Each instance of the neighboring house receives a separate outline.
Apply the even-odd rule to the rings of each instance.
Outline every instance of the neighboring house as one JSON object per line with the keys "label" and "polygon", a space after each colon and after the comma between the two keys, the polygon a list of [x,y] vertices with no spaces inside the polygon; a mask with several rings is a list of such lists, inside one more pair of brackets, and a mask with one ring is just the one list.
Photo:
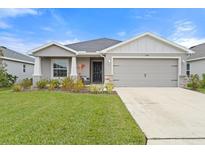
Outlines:
{"label": "neighboring house", "polygon": [[[186,76],[186,56],[194,52],[177,44],[164,39],[151,33],[145,33],[143,34],[123,42],[116,40],[106,38],[82,42],[66,45],[62,45],[58,43],[54,42],[49,43],[32,50],[32,55],[35,56],[34,79],[34,84],[41,79],[59,79],[68,76],[75,78],[78,76],[84,76],[90,79],[90,83],[96,83],[113,82],[116,86],[147,87],[176,87],[184,84],[184,79]],[[83,66],[83,69],[80,67]]]}
{"label": "neighboring house", "polygon": [[187,62],[187,75],[189,76],[191,74],[198,74],[200,77],[200,79],[205,72],[205,43],[202,44],[201,44],[191,47],[190,50],[192,50],[196,53],[188,57]]}
{"label": "neighboring house", "polygon": [[17,82],[22,80],[23,79],[28,78],[32,78],[34,65],[34,58],[32,58],[23,54],[17,52],[9,49],[5,47],[1,46],[0,45],[0,50],[2,54],[0,56],[0,61],[6,69],[8,73],[13,75],[17,76]]}

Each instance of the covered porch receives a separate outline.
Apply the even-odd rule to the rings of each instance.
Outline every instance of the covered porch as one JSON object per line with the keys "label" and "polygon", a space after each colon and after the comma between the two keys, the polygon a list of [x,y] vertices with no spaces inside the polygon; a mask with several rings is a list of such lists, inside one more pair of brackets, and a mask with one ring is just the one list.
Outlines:
{"label": "covered porch", "polygon": [[62,79],[66,77],[70,77],[75,79],[80,78],[84,80],[86,84],[94,83],[96,84],[100,84],[104,83],[104,57],[102,57],[99,53],[95,52],[92,53],[83,51],[76,51],[72,49],[58,43],[52,42],[47,44],[33,50],[32,54],[35,58],[34,72],[33,77],[33,84],[35,85],[37,81],[44,79],[48,80],[55,79]]}
{"label": "covered porch", "polygon": [[70,77],[75,79],[79,78],[83,79],[84,83],[87,84],[100,84],[104,83],[104,58],[100,57],[79,57],[74,56],[70,57],[35,57],[35,62],[33,80],[34,86],[37,81],[44,79],[48,80],[53,79],[62,79],[66,77]]}

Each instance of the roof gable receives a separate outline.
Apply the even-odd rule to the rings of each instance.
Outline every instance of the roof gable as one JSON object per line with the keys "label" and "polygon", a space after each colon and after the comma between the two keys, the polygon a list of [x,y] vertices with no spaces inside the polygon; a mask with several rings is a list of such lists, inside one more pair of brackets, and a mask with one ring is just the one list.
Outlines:
{"label": "roof gable", "polygon": [[77,54],[77,51],[74,50],[59,43],[55,42],[51,42],[46,44],[45,44],[39,47],[32,50],[31,51],[33,55],[36,55],[37,52],[42,51],[47,48],[52,46],[56,46],[65,50],[69,52],[72,52],[73,54]]}
{"label": "roof gable", "polygon": [[33,53],[34,56],[47,57],[69,57],[76,56],[77,54],[67,49],[61,47],[54,44],[50,45],[44,48],[37,51],[38,52]]}
{"label": "roof gable", "polygon": [[202,44],[201,44],[191,47],[190,49],[194,51],[196,53],[194,54],[189,57],[188,56],[188,61],[195,60],[205,59],[205,43]]}
{"label": "roof gable", "polygon": [[150,33],[145,33],[140,35],[139,35],[136,37],[130,39],[126,41],[120,43],[108,48],[101,51],[103,53],[105,53],[120,47],[122,47],[128,44],[141,39],[144,37],[148,37],[147,36],[152,38],[157,41],[161,42],[174,48],[176,48],[180,51],[190,53],[194,53],[194,52],[182,46],[170,41],[160,37],[154,34]]}
{"label": "roof gable", "polygon": [[33,63],[34,62],[34,58],[31,57],[15,51],[2,46],[0,46],[0,48],[2,51],[3,56],[2,57],[9,59],[24,61]]}

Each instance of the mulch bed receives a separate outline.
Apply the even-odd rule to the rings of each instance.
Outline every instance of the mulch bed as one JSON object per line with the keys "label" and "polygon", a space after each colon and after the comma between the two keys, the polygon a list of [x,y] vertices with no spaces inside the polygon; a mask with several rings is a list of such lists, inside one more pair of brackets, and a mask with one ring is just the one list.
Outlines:
{"label": "mulch bed", "polygon": [[57,88],[53,90],[48,90],[47,88],[43,89],[41,89],[34,87],[30,87],[32,88],[25,89],[22,91],[20,92],[24,92],[39,91],[46,91],[61,92],[71,93],[75,93],[78,94],[76,93],[85,94],[108,94],[117,95],[117,93],[118,92],[114,91],[111,93],[107,93],[106,91],[98,93],[93,93],[91,92],[86,88],[82,90],[80,90],[80,92],[69,91],[67,90],[63,90],[59,88]]}

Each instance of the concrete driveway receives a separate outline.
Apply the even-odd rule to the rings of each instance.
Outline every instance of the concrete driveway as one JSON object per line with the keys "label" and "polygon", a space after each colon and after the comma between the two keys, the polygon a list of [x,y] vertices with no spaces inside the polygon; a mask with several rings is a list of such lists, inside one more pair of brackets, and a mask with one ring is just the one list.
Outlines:
{"label": "concrete driveway", "polygon": [[183,89],[181,88],[116,88],[117,92],[131,114],[143,131],[148,139],[147,144],[205,144],[205,94],[201,94],[201,93]]}

